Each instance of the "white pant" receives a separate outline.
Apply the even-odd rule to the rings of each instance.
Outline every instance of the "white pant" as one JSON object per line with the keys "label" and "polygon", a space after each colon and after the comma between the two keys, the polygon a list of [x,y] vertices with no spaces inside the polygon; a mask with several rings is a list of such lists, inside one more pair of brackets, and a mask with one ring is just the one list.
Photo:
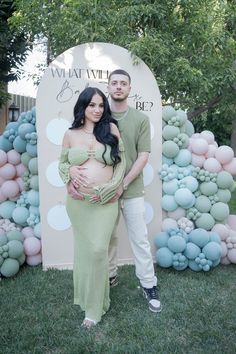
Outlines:
{"label": "white pant", "polygon": [[[121,210],[124,217],[129,239],[134,256],[134,259],[136,275],[140,281],[140,282],[143,287],[150,288],[157,285],[157,279],[154,273],[154,268],[150,245],[147,235],[147,229],[144,217],[145,213],[144,198],[139,196],[138,198],[126,199],[120,199],[121,206]],[[116,228],[115,228],[110,242],[109,251],[109,259],[110,277],[111,277],[117,274],[117,251],[118,237]]]}

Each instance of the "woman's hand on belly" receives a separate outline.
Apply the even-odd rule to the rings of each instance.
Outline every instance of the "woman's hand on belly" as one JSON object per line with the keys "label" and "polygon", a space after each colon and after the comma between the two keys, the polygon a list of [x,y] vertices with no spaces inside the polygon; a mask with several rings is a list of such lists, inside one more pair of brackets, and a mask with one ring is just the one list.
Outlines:
{"label": "woman's hand on belly", "polygon": [[81,166],[85,168],[84,169],[83,173],[84,179],[87,183],[81,183],[79,190],[83,190],[81,188],[86,187],[84,188],[91,189],[96,186],[106,183],[110,180],[111,180],[113,173],[113,167],[108,165],[105,166],[104,164],[94,159],[90,159]]}
{"label": "woman's hand on belly", "polygon": [[71,180],[74,186],[74,187],[78,189],[81,185],[85,186],[89,185],[90,181],[89,182],[89,177],[86,176],[86,173],[87,167],[81,166],[71,166],[69,170]]}

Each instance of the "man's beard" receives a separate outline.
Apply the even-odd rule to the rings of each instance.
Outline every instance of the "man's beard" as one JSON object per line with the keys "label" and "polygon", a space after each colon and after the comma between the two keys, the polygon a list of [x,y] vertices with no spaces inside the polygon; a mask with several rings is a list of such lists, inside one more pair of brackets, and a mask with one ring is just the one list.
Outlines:
{"label": "man's beard", "polygon": [[117,97],[113,95],[110,95],[113,101],[117,102],[121,102],[125,101],[128,97],[128,94],[122,97]]}

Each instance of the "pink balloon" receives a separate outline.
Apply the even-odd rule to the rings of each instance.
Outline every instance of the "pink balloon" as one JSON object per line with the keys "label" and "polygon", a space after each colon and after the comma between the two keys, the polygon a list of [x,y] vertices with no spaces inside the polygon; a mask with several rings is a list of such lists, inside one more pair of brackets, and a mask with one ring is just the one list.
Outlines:
{"label": "pink balloon", "polygon": [[236,264],[236,250],[234,247],[232,250],[231,248],[228,252],[227,256],[230,262],[234,264]]}
{"label": "pink balloon", "polygon": [[198,139],[193,139],[191,143],[191,147],[194,154],[201,155],[205,154],[208,150],[208,144],[206,140],[202,138],[196,138]]}
{"label": "pink balloon", "polygon": [[189,143],[187,148],[191,153],[192,151],[192,150],[191,146],[193,138],[191,136],[189,139]]}
{"label": "pink balloon", "polygon": [[27,256],[26,259],[26,263],[31,266],[36,266],[42,263],[42,257],[41,253],[38,253],[38,254],[31,256]]}
{"label": "pink balloon", "polygon": [[227,257],[228,256],[221,258],[221,262],[220,260],[221,264],[225,265],[229,265],[231,263]]}
{"label": "pink balloon", "polygon": [[33,256],[39,253],[41,249],[41,244],[40,240],[35,237],[29,237],[24,240],[24,250],[26,255],[29,256]]}
{"label": "pink balloon", "polygon": [[14,180],[18,183],[20,190],[21,193],[24,189],[25,190],[24,182],[23,181],[21,177],[18,177]]}
{"label": "pink balloon", "polygon": [[0,167],[1,167],[7,163],[7,155],[5,151],[0,149]]}
{"label": "pink balloon", "polygon": [[229,227],[235,231],[236,231],[236,215],[234,215],[230,214],[227,219],[226,222]]}
{"label": "pink balloon", "polygon": [[215,224],[212,229],[211,231],[216,232],[220,237],[222,241],[226,240],[226,239],[229,235],[229,231],[230,231],[228,227],[223,224]]}
{"label": "pink balloon", "polygon": [[163,208],[162,211],[162,220],[163,220],[168,217],[167,214],[167,213]]}
{"label": "pink balloon", "polygon": [[200,137],[200,133],[194,133],[191,137],[191,138],[196,139]]}
{"label": "pink balloon", "polygon": [[205,155],[206,158],[215,157],[215,153],[217,149],[217,147],[213,144],[209,144],[208,146],[208,150],[206,154]]}
{"label": "pink balloon", "polygon": [[163,220],[162,223],[162,230],[165,231],[172,228],[174,229],[178,228],[178,226],[177,221],[171,218],[167,218]]}
{"label": "pink balloon", "polygon": [[205,161],[205,158],[202,154],[202,156],[194,154],[193,152],[192,155],[192,162],[191,162],[193,166],[198,167],[203,167],[203,165]]}
{"label": "pink balloon", "polygon": [[13,198],[17,197],[20,191],[20,190],[19,186],[17,182],[13,180],[9,180],[9,181],[4,182],[1,187],[1,191],[3,195],[7,198]]}
{"label": "pink balloon", "polygon": [[202,131],[200,134],[201,137],[205,139],[208,143],[208,144],[212,144],[213,143],[215,138],[213,133],[211,131],[205,130],[206,131]]}
{"label": "pink balloon", "polygon": [[0,203],[1,203],[7,200],[7,198],[2,192],[0,188]]}
{"label": "pink balloon", "polygon": [[26,226],[28,227],[25,227],[21,230],[22,234],[23,235],[25,239],[29,237],[35,237],[33,230],[30,226]]}
{"label": "pink balloon", "polygon": [[185,217],[186,213],[186,210],[180,207],[177,208],[177,209],[171,212],[169,212],[167,213],[169,218],[171,218],[177,220],[181,218],[181,217]]}
{"label": "pink balloon", "polygon": [[23,173],[28,169],[21,163],[17,165],[16,168],[17,175],[18,177],[22,177]]}
{"label": "pink balloon", "polygon": [[6,163],[5,165],[0,168],[0,176],[6,180],[10,180],[14,178],[16,174],[16,170],[15,166],[11,165],[13,164]]}
{"label": "pink balloon", "polygon": [[221,241],[221,248],[222,250],[221,255],[222,259],[224,257],[226,257],[228,250],[225,242],[223,241]]}
{"label": "pink balloon", "polygon": [[236,159],[235,157],[228,163],[223,165],[223,169],[225,170],[234,176],[236,175]]}
{"label": "pink balloon", "polygon": [[5,178],[4,180],[0,175],[0,186],[5,182]]}
{"label": "pink balloon", "polygon": [[206,159],[203,165],[204,169],[210,172],[217,173],[221,171],[222,170],[222,166],[221,165],[215,158],[211,157],[211,158]]}
{"label": "pink balloon", "polygon": [[234,156],[234,152],[232,148],[228,146],[224,145],[219,147],[218,147],[215,153],[215,158],[222,164],[226,164],[231,162]]}
{"label": "pink balloon", "polygon": [[11,150],[7,152],[7,158],[9,163],[13,165],[16,165],[20,163],[21,161],[21,157],[19,153],[15,150]]}

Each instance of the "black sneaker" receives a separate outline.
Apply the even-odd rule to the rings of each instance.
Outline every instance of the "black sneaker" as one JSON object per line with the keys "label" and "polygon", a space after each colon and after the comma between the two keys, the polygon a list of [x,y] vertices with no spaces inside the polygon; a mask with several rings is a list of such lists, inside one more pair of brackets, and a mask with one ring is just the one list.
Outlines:
{"label": "black sneaker", "polygon": [[116,275],[114,276],[109,278],[109,282],[110,288],[112,288],[118,285],[118,276]]}
{"label": "black sneaker", "polygon": [[153,288],[146,288],[142,287],[143,294],[144,296],[147,300],[149,305],[149,309],[153,312],[160,312],[162,308],[161,309],[161,304],[158,297],[158,294],[156,286],[153,286]]}

